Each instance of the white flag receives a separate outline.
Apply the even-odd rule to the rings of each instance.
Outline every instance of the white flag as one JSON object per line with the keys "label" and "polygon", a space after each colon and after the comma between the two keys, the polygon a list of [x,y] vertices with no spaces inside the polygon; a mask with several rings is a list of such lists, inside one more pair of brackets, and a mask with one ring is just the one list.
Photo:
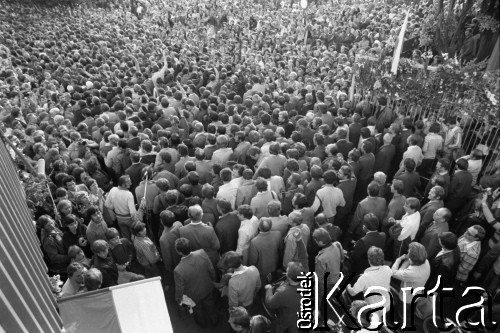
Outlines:
{"label": "white flag", "polygon": [[399,33],[398,43],[395,50],[393,57],[392,67],[391,68],[391,72],[395,75],[397,74],[397,70],[403,45],[405,33],[408,21],[409,11],[407,11],[405,19],[401,28],[400,35]]}

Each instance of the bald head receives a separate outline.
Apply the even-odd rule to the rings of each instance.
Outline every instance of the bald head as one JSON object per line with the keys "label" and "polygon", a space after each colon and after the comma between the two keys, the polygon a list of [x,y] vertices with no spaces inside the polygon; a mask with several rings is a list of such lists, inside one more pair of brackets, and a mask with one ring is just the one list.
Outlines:
{"label": "bald head", "polygon": [[263,217],[265,218],[261,218],[259,224],[259,231],[262,232],[267,232],[271,230],[272,226],[272,220],[269,218]]}
{"label": "bald head", "polygon": [[203,211],[201,207],[198,205],[194,205],[190,207],[189,206],[188,213],[189,218],[191,218],[192,222],[197,222],[201,221],[203,215]]}
{"label": "bald head", "polygon": [[392,140],[392,135],[388,133],[385,133],[383,137],[383,141],[384,145],[388,145],[391,144]]}

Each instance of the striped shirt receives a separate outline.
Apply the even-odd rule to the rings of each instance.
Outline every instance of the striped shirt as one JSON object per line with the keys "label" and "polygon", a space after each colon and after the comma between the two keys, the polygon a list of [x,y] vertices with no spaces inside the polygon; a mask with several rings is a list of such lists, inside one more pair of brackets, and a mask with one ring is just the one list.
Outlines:
{"label": "striped shirt", "polygon": [[478,241],[469,242],[463,235],[458,241],[458,246],[460,250],[460,258],[461,258],[456,277],[457,281],[466,282],[468,278],[470,272],[474,267],[478,260],[481,250],[481,243]]}
{"label": "striped shirt", "polygon": [[159,254],[157,249],[153,242],[147,237],[140,237],[136,236],[133,240],[134,247],[136,251],[136,255],[139,263],[143,266],[151,265],[159,261]]}

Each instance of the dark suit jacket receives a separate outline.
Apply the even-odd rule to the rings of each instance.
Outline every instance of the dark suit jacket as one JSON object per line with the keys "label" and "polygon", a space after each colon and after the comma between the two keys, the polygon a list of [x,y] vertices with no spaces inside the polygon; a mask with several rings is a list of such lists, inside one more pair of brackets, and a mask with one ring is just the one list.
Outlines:
{"label": "dark suit jacket", "polygon": [[238,235],[238,231],[241,224],[240,220],[236,214],[231,213],[220,218],[218,222],[215,227],[216,234],[219,239],[220,243],[220,253],[223,254],[229,251],[235,251],[237,247]]}
{"label": "dark suit jacket", "polygon": [[440,208],[444,207],[444,204],[442,200],[438,200],[440,201],[431,201],[426,204],[422,206],[420,210],[421,220],[418,233],[417,234],[416,239],[420,240],[428,226],[433,222],[433,213]]}
{"label": "dark suit jacket", "polygon": [[206,252],[215,267],[219,259],[218,252],[220,248],[220,243],[218,238],[213,228],[203,223],[190,223],[187,225],[183,226],[178,229],[179,237],[183,237],[189,239],[190,246],[192,251],[202,249]]}
{"label": "dark suit jacket", "polygon": [[252,265],[256,267],[259,271],[261,278],[265,278],[268,274],[277,270],[280,265],[281,261],[280,259],[283,248],[283,243],[281,239],[281,233],[278,231],[270,231],[263,233],[261,232],[251,240],[249,248],[249,253],[248,266]]}
{"label": "dark suit jacket", "polygon": [[449,190],[448,199],[453,198],[468,198],[470,194],[472,187],[472,175],[467,171],[456,171],[453,177],[452,177]]}
{"label": "dark suit jacket", "polygon": [[202,250],[197,250],[192,252],[188,256],[184,257],[177,266],[174,271],[175,286],[176,288],[175,296],[177,301],[181,300],[183,294],[185,294],[196,302],[198,302],[207,297],[213,291],[213,283],[215,280],[215,270],[206,253]]}
{"label": "dark suit jacket", "polygon": [[343,156],[346,161],[348,157],[348,153],[354,148],[354,144],[343,139],[337,141],[336,144],[338,151],[338,152],[342,153]]}
{"label": "dark suit jacket", "polygon": [[363,237],[357,241],[351,253],[350,259],[351,263],[351,272],[357,274],[362,274],[369,265],[367,254],[368,249],[372,246],[375,246],[384,249],[385,245],[386,237],[385,233],[381,232],[369,232]]}
{"label": "dark suit jacket", "polygon": [[427,252],[427,258],[430,260],[434,258],[441,249],[438,237],[439,233],[449,231],[449,227],[447,222],[443,222],[441,223],[431,223],[425,231],[420,242],[426,248]]}
{"label": "dark suit jacket", "polygon": [[346,216],[352,211],[353,200],[357,182],[355,178],[351,178],[351,179],[340,182],[337,186],[342,192],[346,203],[344,207],[337,207],[337,218],[341,218]]}
{"label": "dark suit jacket", "polygon": [[395,178],[402,180],[404,184],[404,189],[402,195],[403,195],[407,198],[411,197],[415,197],[417,190],[420,185],[420,178],[418,173],[414,171],[410,173],[405,171],[400,174],[395,176],[397,177]]}
{"label": "dark suit jacket", "polygon": [[379,148],[375,156],[375,161],[374,172],[378,172],[379,171],[383,172],[387,175],[388,175],[391,169],[391,164],[393,160],[395,155],[396,149],[394,145],[390,144],[391,145],[385,145]]}
{"label": "dark suit jacket", "polygon": [[460,251],[458,247],[452,251],[438,256],[431,260],[430,264],[431,268],[431,273],[426,285],[428,289],[429,288],[433,288],[436,284],[438,276],[441,275],[441,286],[446,287],[451,287],[455,284],[455,279],[458,267],[460,263]]}
{"label": "dark suit jacket", "polygon": [[131,180],[130,192],[135,193],[135,188],[138,186],[142,179],[141,174],[141,170],[148,165],[145,164],[140,162],[139,163],[135,163],[125,170],[125,174],[130,176]]}
{"label": "dark suit jacket", "polygon": [[358,205],[354,214],[353,220],[350,222],[349,230],[359,238],[363,236],[362,227],[362,221],[364,216],[369,213],[372,213],[376,215],[380,222],[382,221],[385,215],[386,209],[386,201],[384,198],[376,197],[367,197],[361,201]]}
{"label": "dark suit jacket", "polygon": [[372,178],[374,173],[375,157],[372,152],[369,154],[365,154],[360,157],[359,162],[359,180],[367,180]]}
{"label": "dark suit jacket", "polygon": [[360,131],[362,127],[362,124],[360,123],[352,123],[349,127],[349,141],[355,145],[356,147],[359,142],[360,136]]}
{"label": "dark suit jacket", "polygon": [[138,137],[133,137],[127,141],[127,144],[128,148],[133,149],[131,150],[138,151],[140,149],[141,141]]}

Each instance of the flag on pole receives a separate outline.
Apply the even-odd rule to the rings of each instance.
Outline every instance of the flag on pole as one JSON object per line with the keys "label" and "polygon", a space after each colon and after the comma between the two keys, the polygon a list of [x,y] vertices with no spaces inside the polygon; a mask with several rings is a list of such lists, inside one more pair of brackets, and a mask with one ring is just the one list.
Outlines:
{"label": "flag on pole", "polygon": [[393,57],[392,67],[391,68],[391,72],[395,75],[397,74],[397,70],[403,45],[405,33],[408,21],[409,11],[407,11],[405,19],[401,28],[400,33],[398,39],[398,43],[394,52]]}

